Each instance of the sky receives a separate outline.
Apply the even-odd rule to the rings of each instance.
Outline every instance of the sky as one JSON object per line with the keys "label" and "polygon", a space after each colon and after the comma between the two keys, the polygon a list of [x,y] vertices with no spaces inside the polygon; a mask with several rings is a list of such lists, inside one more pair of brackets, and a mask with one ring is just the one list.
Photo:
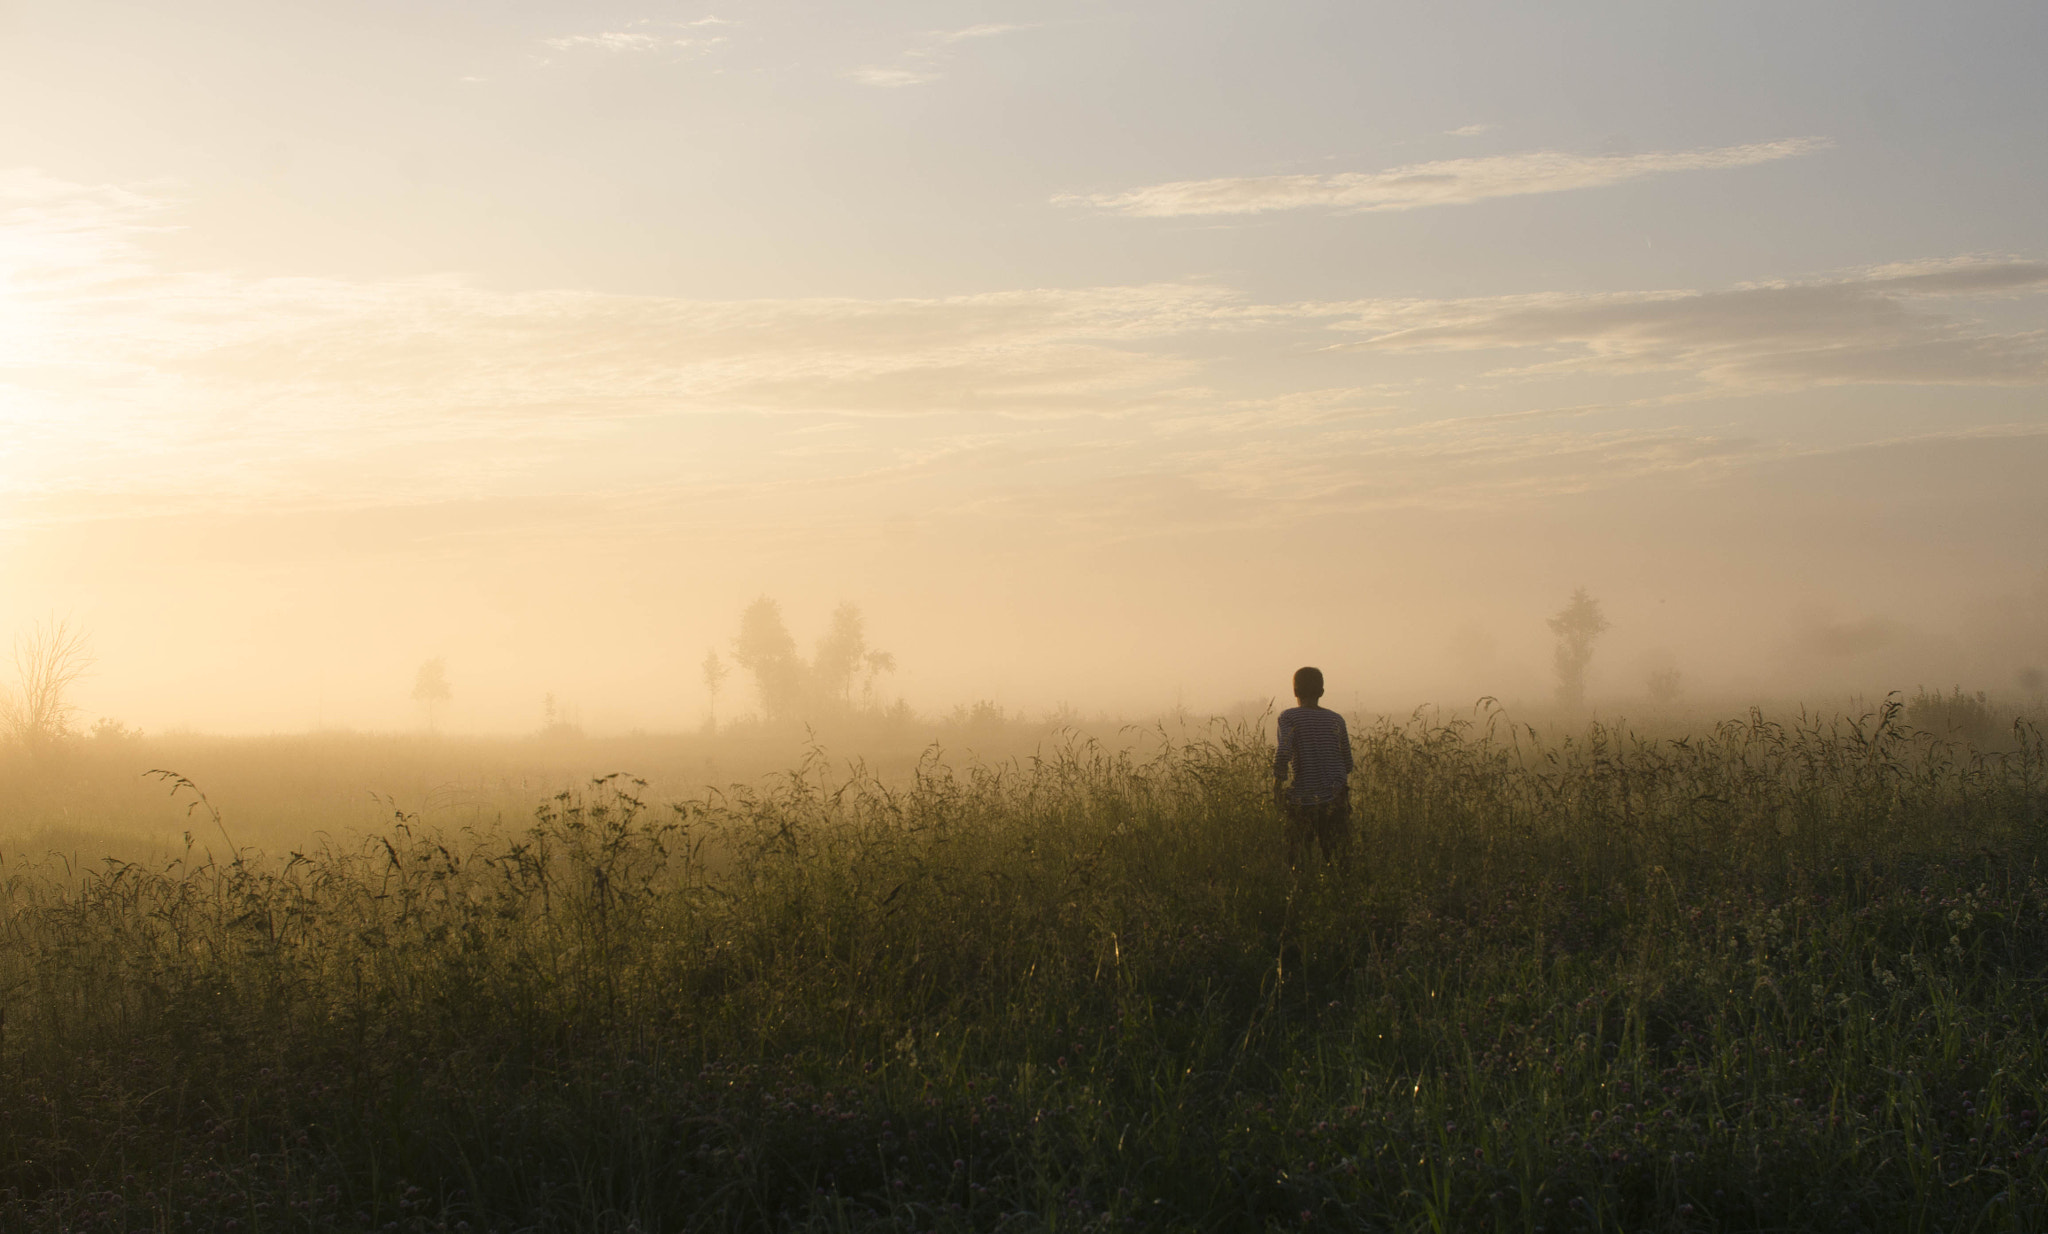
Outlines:
{"label": "sky", "polygon": [[927,712],[986,697],[1015,709],[1220,708],[1283,694],[1296,664],[1322,664],[1336,704],[1377,711],[1491,695],[1539,705],[1551,691],[1549,616],[1583,586],[1606,610],[1588,694],[1610,713],[1641,705],[1650,672],[1678,668],[1693,699],[1788,699],[1955,685],[2010,695],[2048,656],[2048,73],[2048,9],[2037,3],[865,3],[0,3],[0,444],[0,635],[64,616],[89,630],[97,665],[76,695],[85,716],[228,733],[415,726],[414,671],[441,655],[454,691],[444,723],[484,733],[534,729],[550,692],[598,731],[691,729],[708,704],[698,665],[756,596],[776,597],[804,644],[848,601],[899,666],[884,688]]}

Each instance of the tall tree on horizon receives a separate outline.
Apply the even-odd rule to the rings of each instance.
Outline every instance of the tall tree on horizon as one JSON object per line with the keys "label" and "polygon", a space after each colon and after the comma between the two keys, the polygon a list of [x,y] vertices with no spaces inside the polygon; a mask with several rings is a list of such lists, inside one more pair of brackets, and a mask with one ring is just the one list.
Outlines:
{"label": "tall tree on horizon", "polygon": [[734,641],[734,661],[753,675],[765,718],[772,720],[786,719],[800,712],[807,668],[796,652],[796,644],[785,624],[778,601],[764,595],[752,602],[742,613],[739,632]]}
{"label": "tall tree on horizon", "polygon": [[452,688],[448,678],[445,657],[435,656],[421,664],[417,672],[411,695],[413,701],[421,706],[426,716],[428,731],[437,731],[440,711],[452,699]]}
{"label": "tall tree on horizon", "polygon": [[715,648],[710,648],[700,666],[709,699],[707,714],[709,728],[715,732],[717,728],[717,702],[730,668],[721,658]]}
{"label": "tall tree on horizon", "polygon": [[1557,641],[1554,653],[1554,667],[1557,677],[1557,696],[1560,704],[1569,709],[1578,709],[1584,705],[1587,672],[1593,653],[1593,644],[1609,627],[1598,601],[1582,586],[1577,588],[1564,608],[1548,619],[1547,624]]}
{"label": "tall tree on horizon", "polygon": [[828,631],[818,642],[812,663],[812,686],[821,702],[836,702],[849,708],[852,704],[853,684],[868,656],[864,617],[858,607],[849,602],[841,602],[834,611]]}

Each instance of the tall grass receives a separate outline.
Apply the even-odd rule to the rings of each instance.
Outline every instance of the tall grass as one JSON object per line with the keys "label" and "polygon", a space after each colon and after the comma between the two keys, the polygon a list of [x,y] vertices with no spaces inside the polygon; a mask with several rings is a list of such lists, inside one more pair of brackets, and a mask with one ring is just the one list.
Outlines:
{"label": "tall grass", "polygon": [[0,935],[0,1225],[27,1230],[1108,1229],[2036,1229],[2047,1223],[2040,988],[2048,953],[2048,751],[2028,728],[1994,758],[1919,737],[1889,708],[1860,720],[1730,722],[1691,739],[1653,742],[1603,728],[1555,743],[1504,721],[1383,723],[1357,734],[1359,847],[1351,864],[1291,871],[1281,858],[1263,732],[1222,726],[1134,753],[1076,740],[1027,760],[957,769],[930,758],[899,784],[813,758],[765,787],[657,806],[622,776],[549,799],[521,829],[435,829],[402,814],[364,843],[258,857],[9,872]]}
{"label": "tall grass", "polygon": [[[221,736],[182,732],[144,735],[117,725],[101,725],[90,735],[42,745],[0,740],[0,860],[53,852],[89,862],[109,853],[132,861],[176,856],[190,822],[182,805],[141,774],[151,767],[173,767],[205,787],[225,815],[233,842],[272,852],[303,848],[323,835],[352,836],[382,829],[400,808],[437,827],[500,825],[530,817],[535,802],[560,788],[626,767],[649,782],[649,792],[664,802],[703,792],[704,786],[762,780],[792,766],[812,743],[859,752],[879,778],[904,781],[934,742],[990,760],[1028,753],[1042,746],[1057,725],[1020,718],[966,723],[827,717],[816,730],[801,724],[726,723],[715,732],[657,734],[480,736],[332,731],[258,736]],[[220,851],[220,832],[202,828],[201,846]],[[1113,738],[1122,726],[1103,720],[1099,730]]]}

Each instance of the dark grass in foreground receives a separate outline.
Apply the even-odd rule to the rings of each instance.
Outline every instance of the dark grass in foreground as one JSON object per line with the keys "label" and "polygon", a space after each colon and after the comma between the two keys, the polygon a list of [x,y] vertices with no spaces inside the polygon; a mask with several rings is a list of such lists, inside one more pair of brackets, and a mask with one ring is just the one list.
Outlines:
{"label": "dark grass in foreground", "polygon": [[2048,1226],[2042,999],[2048,963],[2048,765],[2037,733],[1989,761],[1916,738],[1885,715],[1787,728],[1753,718],[1682,743],[1641,743],[1604,731],[1546,750],[1499,729],[1383,725],[1359,736],[1357,863],[1296,878],[1280,863],[1261,738],[1226,729],[1143,760],[1082,745],[1018,767],[925,772],[898,791],[812,764],[762,793],[643,808],[624,779],[552,801],[522,834],[431,834],[402,820],[364,849],[158,868],[114,865],[83,883],[18,869],[8,879],[0,957],[0,1227],[25,1230],[1315,1229],[2038,1229]]}

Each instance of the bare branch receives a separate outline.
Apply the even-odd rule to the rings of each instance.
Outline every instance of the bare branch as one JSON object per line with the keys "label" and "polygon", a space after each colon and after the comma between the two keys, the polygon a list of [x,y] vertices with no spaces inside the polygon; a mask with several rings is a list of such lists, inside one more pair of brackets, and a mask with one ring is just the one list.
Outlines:
{"label": "bare branch", "polygon": [[67,701],[67,692],[93,666],[86,631],[66,618],[53,618],[39,623],[30,633],[17,637],[13,653],[17,680],[15,691],[6,697],[0,711],[0,724],[10,738],[23,745],[40,746],[59,740],[68,733],[77,709]]}

